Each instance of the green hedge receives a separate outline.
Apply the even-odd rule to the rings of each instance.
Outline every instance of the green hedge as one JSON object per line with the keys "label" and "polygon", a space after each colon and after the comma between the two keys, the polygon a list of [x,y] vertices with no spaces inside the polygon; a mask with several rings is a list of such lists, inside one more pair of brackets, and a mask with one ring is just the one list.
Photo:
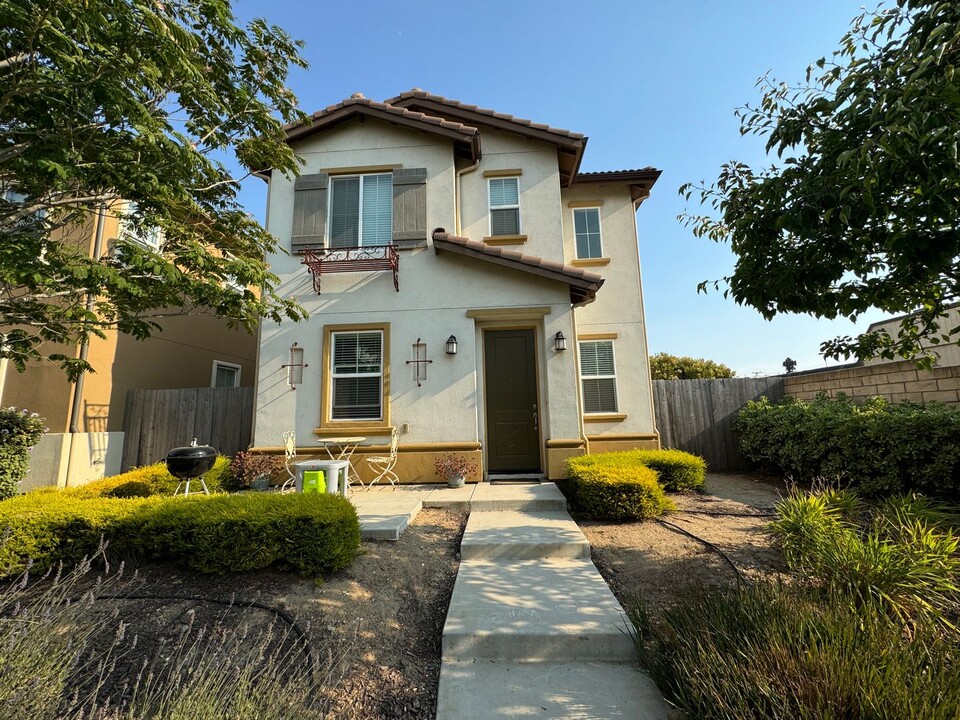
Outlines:
{"label": "green hedge", "polygon": [[834,399],[820,397],[812,402],[789,400],[774,404],[765,398],[748,404],[738,415],[734,423],[744,455],[766,469],[803,481],[824,478],[873,496],[916,491],[955,499],[960,497],[960,410],[941,404],[890,403],[881,398],[874,398],[860,406],[843,396]]}
{"label": "green hedge", "polygon": [[604,453],[571,458],[568,463],[569,482],[562,484],[574,513],[592,519],[631,520],[657,516],[674,506],[667,498],[654,470],[644,466],[626,453]]}
{"label": "green hedge", "polygon": [[40,571],[62,562],[69,567],[96,553],[104,537],[111,557],[125,557],[177,563],[202,572],[215,573],[260,569],[276,563],[288,564],[307,574],[324,574],[344,568],[353,559],[359,546],[359,523],[353,506],[339,495],[257,494],[179,497],[121,498],[107,497],[81,498],[68,492],[28,494],[0,503],[0,575],[18,574],[30,566]]}
{"label": "green hedge", "polygon": [[[146,497],[154,495],[173,495],[180,481],[169,473],[164,462],[154,464],[134,469],[124,473],[60,491],[78,498],[113,497]],[[213,468],[203,477],[210,492],[216,492],[226,489],[230,484],[230,457],[218,456]],[[200,488],[200,483],[195,480],[190,489]]]}
{"label": "green hedge", "polygon": [[568,464],[573,474],[582,468],[613,465],[627,468],[646,467],[656,471],[660,483],[667,492],[679,492],[702,489],[705,483],[706,463],[701,457],[678,450],[637,450],[590,454],[571,459]]}

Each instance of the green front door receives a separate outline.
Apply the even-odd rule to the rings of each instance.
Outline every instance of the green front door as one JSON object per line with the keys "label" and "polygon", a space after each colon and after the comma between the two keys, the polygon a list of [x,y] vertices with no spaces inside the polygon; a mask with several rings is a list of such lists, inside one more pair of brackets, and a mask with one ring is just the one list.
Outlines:
{"label": "green front door", "polygon": [[529,329],[490,331],[484,332],[485,373],[484,374],[488,473],[537,473],[541,471],[541,462],[538,420],[539,416],[536,369],[536,355],[534,331]]}

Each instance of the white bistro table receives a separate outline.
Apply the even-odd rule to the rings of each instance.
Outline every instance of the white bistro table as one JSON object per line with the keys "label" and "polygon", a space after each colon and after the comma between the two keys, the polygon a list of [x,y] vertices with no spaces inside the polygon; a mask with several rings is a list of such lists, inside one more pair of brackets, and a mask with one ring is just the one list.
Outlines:
{"label": "white bistro table", "polygon": [[[356,471],[353,467],[351,458],[357,447],[368,438],[357,435],[356,437],[339,437],[317,438],[317,442],[324,447],[331,460],[346,460],[349,464],[349,481],[354,482],[363,487],[363,484]],[[338,448],[338,453],[334,455],[334,448]]]}

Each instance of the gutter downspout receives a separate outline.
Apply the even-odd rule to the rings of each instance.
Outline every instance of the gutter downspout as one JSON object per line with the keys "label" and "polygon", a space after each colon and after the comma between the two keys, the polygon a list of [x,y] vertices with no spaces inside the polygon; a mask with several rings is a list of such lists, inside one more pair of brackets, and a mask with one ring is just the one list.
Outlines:
{"label": "gutter downspout", "polygon": [[460,236],[462,232],[461,225],[461,177],[476,170],[480,163],[479,159],[472,164],[456,172],[455,179],[455,235]]}
{"label": "gutter downspout", "polygon": [[[79,421],[84,383],[85,373],[82,373],[75,382],[72,403],[69,430],[70,436],[68,461],[65,479],[65,486],[69,486],[71,477],[74,453],[73,446],[75,437],[79,432]],[[98,211],[93,252],[93,259],[98,260],[102,251],[106,206],[101,204]],[[85,340],[80,347],[79,359],[86,361],[88,356],[89,346],[89,340]],[[86,310],[91,313],[94,306],[95,298],[94,293],[88,293],[86,304]]]}

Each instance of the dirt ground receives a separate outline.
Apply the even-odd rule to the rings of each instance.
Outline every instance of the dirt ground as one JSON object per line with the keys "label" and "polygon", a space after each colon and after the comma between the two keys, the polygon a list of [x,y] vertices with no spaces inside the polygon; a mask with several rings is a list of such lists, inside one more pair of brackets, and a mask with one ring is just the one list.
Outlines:
{"label": "dirt ground", "polygon": [[[233,600],[239,605],[253,601],[287,612],[303,630],[316,659],[333,666],[326,703],[330,718],[349,720],[433,720],[441,658],[441,632],[459,564],[459,546],[467,514],[424,509],[397,542],[363,542],[361,554],[346,571],[319,583],[279,569],[220,577],[196,575],[166,566],[144,567],[135,586],[124,586],[122,592]],[[613,523],[581,521],[580,525],[591,544],[594,561],[623,605],[634,603],[638,593],[655,615],[686,591],[736,580],[735,571],[712,548],[656,521]],[[747,475],[709,474],[705,493],[672,496],[679,509],[662,519],[718,546],[746,576],[770,575],[783,571],[779,552],[772,547],[765,530],[772,508],[784,487]],[[121,659],[117,677],[135,677],[145,660],[191,629],[203,626],[225,634],[268,629],[287,631],[288,627],[267,609],[231,607],[199,600],[137,600],[97,602],[98,612],[118,613],[140,637],[138,651]],[[117,699],[125,691],[120,687],[112,692]],[[302,643],[291,652],[303,652]]]}
{"label": "dirt ground", "polygon": [[[179,572],[169,566],[141,568],[139,580],[120,589],[123,594],[190,596],[262,603],[288,613],[305,633],[316,660],[325,667],[337,664],[330,672],[337,681],[330,689],[326,703],[331,709],[328,716],[340,720],[434,720],[441,657],[441,633],[459,563],[459,547],[467,514],[425,508],[397,542],[362,542],[362,554],[343,572],[320,583],[280,569],[218,577]],[[261,608],[239,608],[198,600],[136,600],[97,602],[99,612],[119,614],[140,637],[136,653],[129,653],[120,662],[112,695],[124,694],[120,683],[136,676],[144,660],[182,633],[204,626],[224,634],[246,632],[252,637],[269,628],[287,635],[287,643],[300,643],[274,614]],[[302,652],[302,644],[291,651]]]}
{"label": "dirt ground", "polygon": [[[591,544],[593,560],[622,604],[631,605],[639,597],[654,614],[661,612],[684,593],[737,580],[736,571],[714,550],[674,529],[653,521],[616,523],[581,520],[580,525]],[[746,577],[777,575],[784,570],[779,552],[772,545],[765,529],[775,502],[785,490],[783,486],[757,476],[736,474],[709,474],[705,493],[671,495],[678,509],[661,519],[713,544],[724,552]],[[709,515],[700,513],[727,513],[731,515]]]}

